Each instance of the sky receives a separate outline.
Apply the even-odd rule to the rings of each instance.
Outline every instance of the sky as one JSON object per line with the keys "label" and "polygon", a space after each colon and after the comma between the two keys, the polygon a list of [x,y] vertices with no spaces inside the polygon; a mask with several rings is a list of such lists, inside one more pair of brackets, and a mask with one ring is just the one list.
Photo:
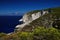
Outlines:
{"label": "sky", "polygon": [[35,10],[39,10],[47,8],[58,7],[60,7],[60,0],[0,0],[0,16],[3,15],[22,15],[30,11]]}

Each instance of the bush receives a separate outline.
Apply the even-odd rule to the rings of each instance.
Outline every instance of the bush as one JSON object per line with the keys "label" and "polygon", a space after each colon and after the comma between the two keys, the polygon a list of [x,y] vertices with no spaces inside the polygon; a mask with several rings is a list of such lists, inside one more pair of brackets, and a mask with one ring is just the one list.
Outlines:
{"label": "bush", "polygon": [[35,28],[33,32],[22,32],[14,33],[10,35],[7,35],[3,33],[0,33],[0,40],[60,40],[60,30],[54,28],[50,28],[38,27],[39,28]]}
{"label": "bush", "polygon": [[5,38],[6,34],[4,33],[0,33],[0,40],[5,40]]}
{"label": "bush", "polygon": [[17,34],[20,40],[33,40],[33,34],[30,32],[21,32]]}
{"label": "bush", "polygon": [[60,40],[60,33],[57,29],[53,28],[48,28],[48,29],[41,27],[39,27],[35,29],[34,32],[34,39],[39,40]]}

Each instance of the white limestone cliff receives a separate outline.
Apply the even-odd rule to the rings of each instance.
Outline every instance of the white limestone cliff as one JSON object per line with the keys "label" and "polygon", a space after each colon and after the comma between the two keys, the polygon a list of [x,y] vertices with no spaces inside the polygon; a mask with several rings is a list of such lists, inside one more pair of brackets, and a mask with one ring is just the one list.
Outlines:
{"label": "white limestone cliff", "polygon": [[29,14],[25,14],[22,19],[18,20],[21,21],[23,21],[23,24],[15,26],[17,27],[15,28],[20,28],[20,29],[24,27],[25,25],[29,25],[29,23],[30,23],[34,20],[35,20],[41,16],[49,12],[47,11],[42,11],[42,12],[41,14],[41,10],[40,12],[34,13],[30,15]]}

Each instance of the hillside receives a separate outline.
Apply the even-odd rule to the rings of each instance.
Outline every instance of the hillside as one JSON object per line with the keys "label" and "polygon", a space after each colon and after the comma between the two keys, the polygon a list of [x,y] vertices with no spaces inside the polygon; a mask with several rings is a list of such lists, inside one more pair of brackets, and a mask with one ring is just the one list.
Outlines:
{"label": "hillside", "polygon": [[[44,9],[45,10],[49,10],[50,9],[51,11],[51,12],[42,16],[35,20],[30,23],[30,25],[27,25],[21,30],[26,31],[31,31],[36,27],[37,27],[41,26],[42,28],[42,26],[46,28],[53,27],[54,26],[55,28],[55,25],[53,24],[55,21],[60,22],[60,21],[56,21],[59,20],[60,20],[60,7],[56,8],[54,8]],[[60,27],[56,27],[56,28],[60,28]],[[60,24],[60,23],[58,24],[59,26]]]}
{"label": "hillside", "polygon": [[[23,30],[16,30],[13,32],[8,34],[2,33],[0,33],[0,40],[60,40],[60,29],[59,31],[60,27],[60,7],[56,8],[52,8],[46,9],[43,9],[48,11],[49,10],[51,11],[47,14],[41,16],[35,20],[34,20],[30,23],[28,24],[30,25],[26,25],[21,29]],[[30,12],[29,11],[28,16],[29,14],[31,15],[33,13]],[[34,11],[31,12],[35,13],[35,9]],[[38,9],[37,12],[39,12]],[[31,14],[30,14],[30,13],[31,13]]]}

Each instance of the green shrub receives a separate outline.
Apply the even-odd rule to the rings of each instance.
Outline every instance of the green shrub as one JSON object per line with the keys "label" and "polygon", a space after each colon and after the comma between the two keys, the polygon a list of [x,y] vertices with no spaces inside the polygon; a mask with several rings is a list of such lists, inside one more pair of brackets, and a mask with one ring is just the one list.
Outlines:
{"label": "green shrub", "polygon": [[38,27],[36,28],[35,28],[33,32],[19,32],[14,34],[14,33],[11,35],[7,35],[3,33],[0,33],[0,40],[12,40],[10,39],[15,40],[60,40],[60,30],[53,28],[46,28],[42,27]]}
{"label": "green shrub", "polygon": [[17,34],[20,40],[33,40],[33,34],[30,32],[21,32]]}
{"label": "green shrub", "polygon": [[4,40],[6,35],[5,33],[0,33],[0,40]]}
{"label": "green shrub", "polygon": [[34,39],[39,40],[37,39],[42,40],[60,40],[60,33],[57,29],[53,28],[48,28],[48,29],[41,27],[39,27],[35,29],[34,32]]}

